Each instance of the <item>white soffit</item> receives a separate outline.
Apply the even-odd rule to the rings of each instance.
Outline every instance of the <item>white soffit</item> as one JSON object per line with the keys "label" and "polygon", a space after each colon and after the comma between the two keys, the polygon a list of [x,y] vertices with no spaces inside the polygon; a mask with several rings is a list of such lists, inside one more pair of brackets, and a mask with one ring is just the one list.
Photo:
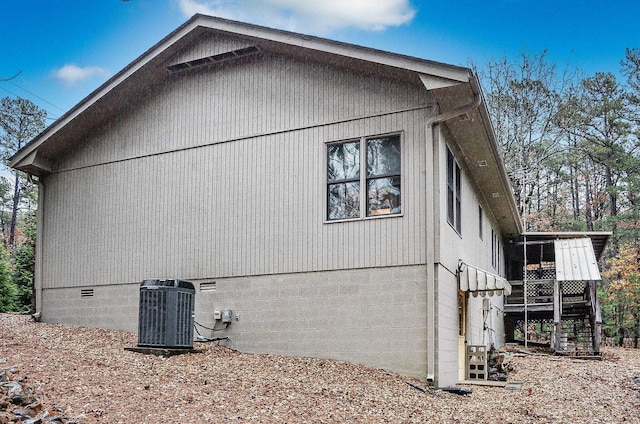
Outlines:
{"label": "white soffit", "polygon": [[586,237],[585,238],[565,239],[557,239],[553,242],[555,246],[556,278],[559,281],[594,281],[601,280],[600,274],[592,243],[590,238]]}
{"label": "white soffit", "polygon": [[459,280],[459,287],[461,291],[470,292],[474,297],[479,294],[483,297],[487,295],[491,296],[495,294],[500,295],[504,294],[506,296],[511,294],[511,286],[508,281],[504,278],[464,263],[462,262],[458,276]]}

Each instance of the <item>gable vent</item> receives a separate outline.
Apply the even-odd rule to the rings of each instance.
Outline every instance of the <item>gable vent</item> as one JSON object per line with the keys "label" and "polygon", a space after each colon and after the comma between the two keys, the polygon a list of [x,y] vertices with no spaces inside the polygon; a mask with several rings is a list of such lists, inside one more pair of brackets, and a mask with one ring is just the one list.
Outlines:
{"label": "gable vent", "polygon": [[226,61],[252,55],[260,52],[260,49],[256,46],[250,46],[248,47],[219,54],[190,61],[168,66],[167,69],[171,72],[177,72],[200,67],[212,64],[220,63]]}
{"label": "gable vent", "polygon": [[81,289],[80,293],[80,297],[83,298],[89,298],[94,296],[94,289]]}

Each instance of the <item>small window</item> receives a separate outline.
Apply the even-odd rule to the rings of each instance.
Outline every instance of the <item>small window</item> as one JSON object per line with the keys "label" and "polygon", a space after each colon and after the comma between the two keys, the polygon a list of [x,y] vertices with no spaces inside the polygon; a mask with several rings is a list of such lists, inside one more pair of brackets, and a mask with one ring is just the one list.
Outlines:
{"label": "small window", "polygon": [[461,171],[451,151],[447,147],[447,219],[450,225],[461,235]]}
{"label": "small window", "polygon": [[494,230],[492,228],[491,235],[491,264],[494,269],[496,265],[495,259],[496,255],[496,235]]}
{"label": "small window", "polygon": [[478,209],[478,225],[479,237],[482,241],[483,237],[483,211],[481,206],[479,204]]}
{"label": "small window", "polygon": [[[356,219],[365,216],[396,215],[401,213],[401,156],[400,135],[366,138],[327,145],[327,214],[328,220]],[[363,168],[367,172],[360,172]]]}
{"label": "small window", "polygon": [[499,238],[496,232],[492,228],[492,243],[491,247],[492,259],[492,266],[496,271],[500,272],[501,250],[501,243]]}

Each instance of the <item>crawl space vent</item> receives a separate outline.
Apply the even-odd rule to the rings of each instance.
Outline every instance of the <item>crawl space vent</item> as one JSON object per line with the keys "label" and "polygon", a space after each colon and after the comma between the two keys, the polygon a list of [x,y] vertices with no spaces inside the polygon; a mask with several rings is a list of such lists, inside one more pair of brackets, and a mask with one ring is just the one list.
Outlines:
{"label": "crawl space vent", "polygon": [[260,52],[260,49],[256,46],[250,46],[245,48],[235,50],[223,53],[194,60],[180,63],[168,66],[167,69],[171,72],[177,72],[209,65],[215,64],[256,54]]}
{"label": "crawl space vent", "polygon": [[200,291],[202,292],[211,291],[215,291],[216,289],[216,283],[215,281],[213,282],[206,282],[200,283]]}
{"label": "crawl space vent", "polygon": [[89,298],[94,296],[94,289],[81,289],[80,293],[80,297],[83,298]]}

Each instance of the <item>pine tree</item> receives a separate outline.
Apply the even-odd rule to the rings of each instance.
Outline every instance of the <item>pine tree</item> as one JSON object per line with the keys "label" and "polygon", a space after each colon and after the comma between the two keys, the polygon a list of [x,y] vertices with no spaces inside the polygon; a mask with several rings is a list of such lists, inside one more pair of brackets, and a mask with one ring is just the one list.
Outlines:
{"label": "pine tree", "polygon": [[16,308],[21,310],[34,309],[33,286],[35,259],[36,214],[34,210],[24,215],[19,226],[20,238],[20,242],[13,251],[11,257],[11,262],[13,266],[13,281],[16,287],[17,292],[16,297]]}
{"label": "pine tree", "polygon": [[0,244],[0,312],[8,312],[16,310],[16,301],[17,289],[12,279],[9,261],[8,261],[6,253],[2,244]]}

